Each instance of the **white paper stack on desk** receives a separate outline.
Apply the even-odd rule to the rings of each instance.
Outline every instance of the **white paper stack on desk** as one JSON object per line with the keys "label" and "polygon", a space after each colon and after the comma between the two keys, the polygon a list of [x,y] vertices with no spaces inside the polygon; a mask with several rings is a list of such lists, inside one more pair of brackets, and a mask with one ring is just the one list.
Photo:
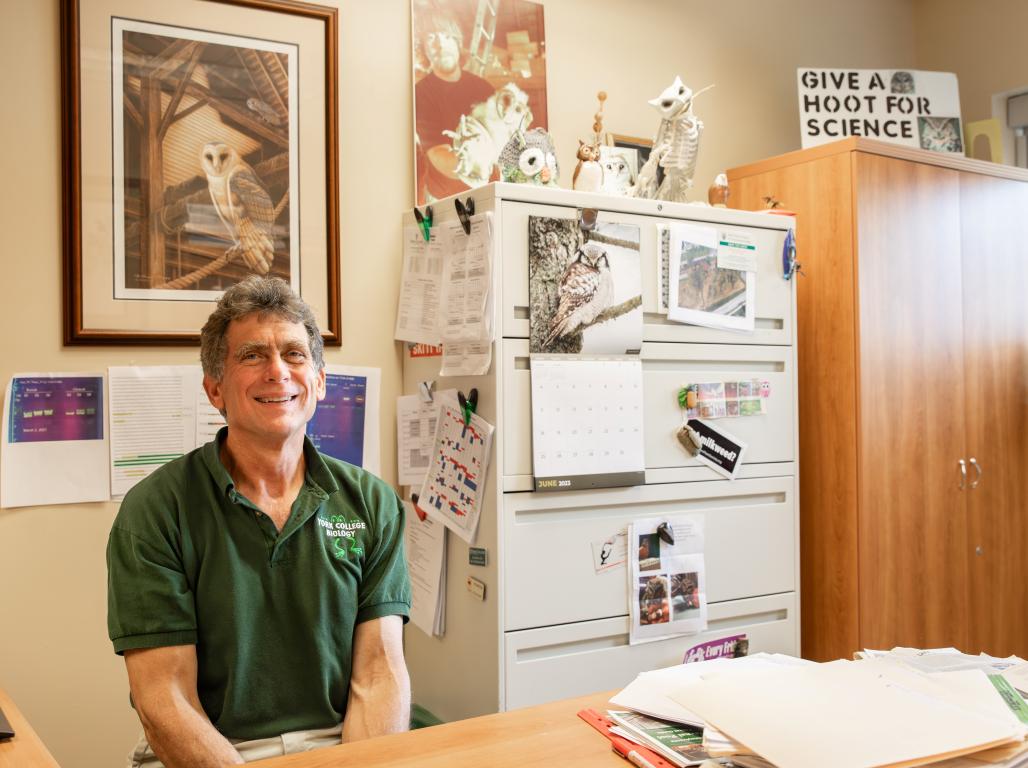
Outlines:
{"label": "white paper stack on desk", "polygon": [[[739,766],[794,768],[851,768],[879,766],[894,768],[932,764],[943,768],[1028,767],[1028,708],[1009,678],[1028,679],[1023,660],[966,656],[950,649],[927,653],[908,648],[888,653],[866,651],[862,660],[817,664],[783,656],[762,654],[740,659],[720,659],[645,673],[611,700],[619,706],[672,721],[705,726],[704,746],[711,755],[728,756]],[[926,673],[925,668],[948,670]]]}

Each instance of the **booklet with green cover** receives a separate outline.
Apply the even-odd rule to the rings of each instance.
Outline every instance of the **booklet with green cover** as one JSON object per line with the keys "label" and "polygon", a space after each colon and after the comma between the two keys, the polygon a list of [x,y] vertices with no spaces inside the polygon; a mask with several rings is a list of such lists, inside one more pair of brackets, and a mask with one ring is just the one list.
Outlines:
{"label": "booklet with green cover", "polygon": [[639,737],[640,741],[682,768],[699,764],[710,757],[702,747],[702,729],[652,718],[630,711],[609,711],[610,718],[627,731]]}

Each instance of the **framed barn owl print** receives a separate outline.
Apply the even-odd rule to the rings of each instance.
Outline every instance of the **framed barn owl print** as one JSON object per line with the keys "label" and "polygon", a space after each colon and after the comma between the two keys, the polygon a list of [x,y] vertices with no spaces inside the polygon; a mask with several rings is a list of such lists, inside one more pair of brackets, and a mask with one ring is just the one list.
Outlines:
{"label": "framed barn owl print", "polygon": [[338,10],[291,0],[61,0],[64,197],[64,344],[197,344],[200,328],[224,290],[253,274],[285,279],[313,307],[327,344],[340,344],[338,181]]}

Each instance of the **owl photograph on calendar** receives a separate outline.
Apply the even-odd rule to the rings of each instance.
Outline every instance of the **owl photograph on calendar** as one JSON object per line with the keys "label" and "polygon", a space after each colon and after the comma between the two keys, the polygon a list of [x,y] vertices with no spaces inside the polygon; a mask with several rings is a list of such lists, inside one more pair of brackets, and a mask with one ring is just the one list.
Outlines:
{"label": "owl photograph on calendar", "polygon": [[299,286],[298,227],[297,45],[117,18],[113,26],[114,135],[114,270],[116,299],[215,301],[225,289],[251,275],[282,277],[295,288]]}
{"label": "owl photograph on calendar", "polygon": [[599,222],[583,228],[577,220],[529,217],[529,236],[530,352],[537,353],[627,354],[641,349],[642,327],[639,226],[614,222]]}

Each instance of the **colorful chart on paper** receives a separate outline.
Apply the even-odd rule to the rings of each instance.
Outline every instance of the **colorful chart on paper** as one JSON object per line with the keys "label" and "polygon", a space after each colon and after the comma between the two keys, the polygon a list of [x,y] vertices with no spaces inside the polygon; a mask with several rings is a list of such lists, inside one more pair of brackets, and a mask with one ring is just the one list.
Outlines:
{"label": "colorful chart on paper", "polygon": [[76,440],[103,440],[103,379],[99,377],[29,378],[17,377],[12,381],[10,418],[8,439],[10,443],[29,442],[46,442]]}
{"label": "colorful chart on paper", "polygon": [[326,397],[318,405],[313,417],[307,426],[307,433],[315,447],[323,453],[356,466],[363,466],[363,461],[367,383],[365,376],[326,374]]}
{"label": "colorful chart on paper", "polygon": [[474,413],[466,426],[459,405],[444,400],[440,405],[433,456],[420,496],[419,507],[431,517],[443,523],[468,543],[473,541],[477,527],[488,464],[493,427]]}

